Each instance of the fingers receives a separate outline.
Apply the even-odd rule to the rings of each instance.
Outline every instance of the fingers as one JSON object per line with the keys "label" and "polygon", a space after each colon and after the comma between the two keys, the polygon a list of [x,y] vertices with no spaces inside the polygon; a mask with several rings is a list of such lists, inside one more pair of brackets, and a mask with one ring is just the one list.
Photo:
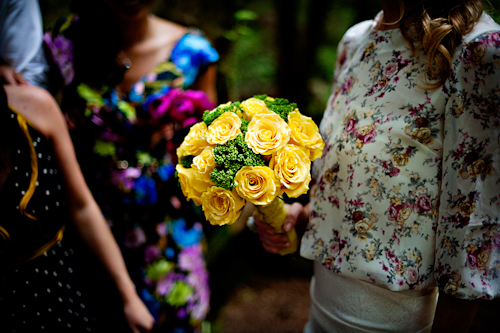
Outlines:
{"label": "fingers", "polygon": [[22,74],[18,72],[15,72],[13,76],[14,76],[14,78],[17,83],[17,85],[27,85],[27,82]]}
{"label": "fingers", "polygon": [[17,72],[11,67],[7,65],[0,65],[0,77],[3,82],[4,83],[8,85],[25,85],[28,83],[27,82],[22,74]]}
{"label": "fingers", "polygon": [[277,234],[274,229],[265,223],[258,219],[258,217],[254,214],[255,223],[257,228],[256,229],[263,247],[268,252],[273,253],[277,253],[281,249],[287,248],[290,244],[287,236],[283,234]]}
{"label": "fingers", "polygon": [[6,71],[2,73],[2,80],[3,80],[5,84],[10,85],[17,85],[17,82],[14,76],[14,72],[10,71]]}
{"label": "fingers", "polygon": [[288,212],[283,225],[283,229],[286,233],[287,232],[291,231],[295,226],[297,222],[298,218],[301,213],[303,209],[303,206],[299,203],[297,202],[287,206],[288,210]]}
{"label": "fingers", "polygon": [[281,249],[283,249],[289,247],[290,245],[289,241],[287,236],[282,234],[276,234],[272,235],[265,233],[263,234],[259,234],[262,245],[266,251],[272,253],[276,253]]}

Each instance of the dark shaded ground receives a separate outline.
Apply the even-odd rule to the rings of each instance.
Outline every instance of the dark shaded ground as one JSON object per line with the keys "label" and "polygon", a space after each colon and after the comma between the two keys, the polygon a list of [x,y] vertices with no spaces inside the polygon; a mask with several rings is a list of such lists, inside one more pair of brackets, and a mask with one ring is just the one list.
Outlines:
{"label": "dark shaded ground", "polygon": [[[263,250],[256,234],[246,229],[237,234],[232,236],[221,234],[217,235],[211,234],[209,245],[211,250],[208,260],[212,297],[212,306],[210,318],[213,333],[280,332],[302,332],[303,327],[307,320],[309,309],[309,286],[312,273],[312,262],[294,255],[282,256],[269,254]],[[216,232],[225,232],[231,229],[227,228]]]}
{"label": "dark shaded ground", "polygon": [[301,332],[308,318],[309,306],[310,299],[308,294],[309,280],[301,278],[284,279],[276,278],[256,277],[250,283],[237,286],[233,295],[225,306],[220,310],[219,315],[212,326],[213,332],[222,333],[281,332]]}

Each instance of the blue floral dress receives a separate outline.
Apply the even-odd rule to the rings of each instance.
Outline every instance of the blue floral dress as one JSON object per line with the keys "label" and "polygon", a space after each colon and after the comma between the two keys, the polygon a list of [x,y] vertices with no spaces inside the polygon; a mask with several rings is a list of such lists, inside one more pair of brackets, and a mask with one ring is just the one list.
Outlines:
{"label": "blue floral dress", "polygon": [[176,161],[175,150],[192,124],[200,121],[203,111],[214,107],[202,91],[187,90],[204,68],[218,60],[218,54],[197,30],[188,31],[177,43],[167,59],[133,85],[129,93],[122,94],[112,86],[95,87],[85,82],[74,82],[78,75],[73,66],[73,54],[72,27],[78,24],[78,20],[70,18],[45,36],[45,42],[66,85],[75,86],[77,98],[74,105],[79,106],[78,114],[81,119],[73,124],[72,134],[79,161],[89,186],[108,221],[121,248],[131,275],[143,299],[161,327],[170,330],[190,331],[199,329],[208,312],[210,295],[204,257],[202,221],[203,217],[199,210],[184,199],[173,172]]}

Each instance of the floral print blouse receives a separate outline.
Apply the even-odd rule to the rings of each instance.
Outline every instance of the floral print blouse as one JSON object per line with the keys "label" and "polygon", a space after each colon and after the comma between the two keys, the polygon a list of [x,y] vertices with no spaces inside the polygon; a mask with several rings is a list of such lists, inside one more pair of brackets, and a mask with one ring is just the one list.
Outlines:
{"label": "floral print blouse", "polygon": [[158,326],[169,330],[182,332],[200,329],[209,309],[210,294],[204,256],[205,250],[202,225],[203,215],[186,202],[174,176],[175,151],[192,124],[200,121],[204,110],[215,107],[202,91],[187,90],[203,69],[218,60],[218,53],[197,30],[191,30],[180,39],[172,50],[170,57],[134,84],[129,93],[122,93],[115,88],[106,86],[95,88],[83,82],[73,82],[77,76],[73,64],[73,45],[71,30],[78,22],[78,18],[70,17],[57,28],[46,34],[44,40],[66,85],[73,84],[76,90],[75,105],[83,106],[79,110],[85,121],[76,124],[71,131],[78,158],[90,189],[108,221],[115,237],[121,248],[130,273],[143,299],[156,320]]}
{"label": "floral print blouse", "polygon": [[394,291],[425,289],[437,285],[448,294],[463,299],[491,299],[500,295],[500,27],[485,13],[480,21],[469,34],[464,37],[453,56],[451,74],[443,86],[434,90],[422,90],[425,58],[413,56],[399,29],[380,31],[374,30],[375,21],[363,22],[349,29],[339,44],[333,91],[319,129],[326,142],[323,157],[314,162],[313,173],[316,183],[311,195],[310,222],[302,239],[301,256],[318,260],[329,270],[379,285]]}

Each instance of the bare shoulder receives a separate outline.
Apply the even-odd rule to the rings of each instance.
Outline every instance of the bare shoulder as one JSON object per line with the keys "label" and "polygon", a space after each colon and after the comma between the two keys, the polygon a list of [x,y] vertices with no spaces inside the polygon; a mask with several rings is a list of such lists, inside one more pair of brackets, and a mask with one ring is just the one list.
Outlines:
{"label": "bare shoulder", "polygon": [[23,115],[30,123],[46,137],[51,137],[54,131],[62,125],[65,126],[65,121],[63,116],[57,103],[50,93],[45,90],[45,89],[33,86],[5,86],[5,89],[9,105],[16,111]]}
{"label": "bare shoulder", "polygon": [[156,35],[158,39],[162,44],[166,46],[176,42],[187,32],[187,28],[181,25],[164,19],[153,15],[150,19],[152,24],[155,28]]}

